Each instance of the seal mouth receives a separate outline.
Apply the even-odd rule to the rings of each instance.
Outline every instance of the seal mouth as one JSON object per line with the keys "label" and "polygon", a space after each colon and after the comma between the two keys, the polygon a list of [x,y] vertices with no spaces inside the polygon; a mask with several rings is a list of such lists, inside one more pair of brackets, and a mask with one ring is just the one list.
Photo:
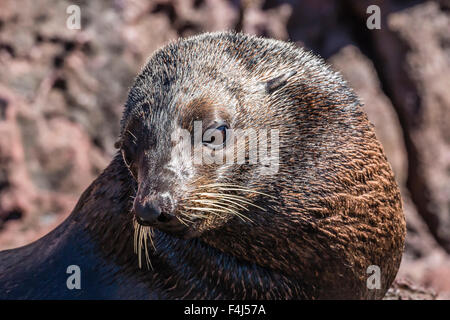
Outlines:
{"label": "seal mouth", "polygon": [[148,269],[153,269],[150,258],[149,249],[149,242],[152,249],[156,252],[156,248],[153,240],[155,228],[161,231],[181,239],[185,239],[185,240],[197,237],[199,236],[199,232],[196,231],[186,225],[173,225],[170,230],[164,230],[164,228],[158,227],[143,220],[134,214],[133,218],[134,236],[134,251],[138,258],[138,262],[139,268],[142,268],[142,252],[144,252],[146,264]]}
{"label": "seal mouth", "polygon": [[169,218],[164,216],[160,217],[154,222],[149,222],[142,219],[138,216],[134,214],[135,221],[138,226],[157,229],[173,236],[184,239],[188,239],[193,237],[198,233],[190,227],[175,216]]}
{"label": "seal mouth", "polygon": [[151,227],[152,225],[152,224],[140,218],[140,217],[136,215],[134,216],[135,218],[137,223],[142,226],[147,226]]}
{"label": "seal mouth", "polygon": [[277,199],[273,196],[244,186],[226,183],[212,183],[210,184],[198,186],[193,196],[187,199],[183,198],[176,209],[166,210],[162,210],[156,205],[139,204],[139,202],[135,202],[133,216],[135,252],[138,256],[140,269],[142,264],[142,253],[144,251],[148,267],[152,268],[149,256],[148,245],[150,242],[156,252],[156,249],[153,243],[153,236],[157,230],[174,237],[186,240],[199,237],[206,231],[219,228],[231,218],[236,218],[240,220],[244,223],[252,223],[252,219],[245,214],[251,209],[265,211],[267,209],[256,204],[256,196],[262,196],[266,198]]}

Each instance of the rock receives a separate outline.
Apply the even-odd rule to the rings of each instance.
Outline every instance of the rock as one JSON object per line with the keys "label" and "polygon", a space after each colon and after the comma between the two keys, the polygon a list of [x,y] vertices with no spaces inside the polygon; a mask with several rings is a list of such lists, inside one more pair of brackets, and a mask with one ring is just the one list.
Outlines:
{"label": "rock", "polygon": [[388,291],[383,299],[384,300],[436,300],[436,295],[434,291],[425,289],[410,282],[410,281],[403,279],[399,279],[395,281],[393,285]]}
{"label": "rock", "polygon": [[[408,47],[407,51],[399,51],[399,60],[391,62],[390,66],[396,62],[396,69],[386,69],[386,75],[393,80],[393,75],[400,67],[404,69],[407,77],[402,81],[391,84],[398,93],[397,106],[404,115],[404,125],[407,131],[410,145],[410,171],[408,183],[408,187],[421,215],[424,219],[433,235],[446,251],[450,252],[450,171],[450,116],[450,93],[448,89],[450,85],[450,45],[450,16],[440,10],[437,3],[429,2],[393,15],[388,19],[389,27],[402,45]],[[402,91],[400,87],[405,86],[406,79],[413,82],[413,92]],[[422,21],[418,25],[415,21]]]}
{"label": "rock", "polygon": [[[383,90],[390,101],[399,118],[402,129],[408,164],[406,187],[409,197],[405,201],[408,229],[408,247],[402,265],[400,273],[410,276],[419,283],[435,286],[439,279],[429,280],[441,273],[440,268],[450,268],[448,257],[450,250],[450,170],[450,137],[449,132],[450,94],[448,89],[450,82],[450,60],[449,56],[450,18],[444,2],[430,1],[420,4],[414,2],[386,1],[356,1],[351,1],[349,10],[356,19],[355,25],[359,26],[359,38],[374,64],[375,69],[383,85]],[[369,4],[378,4],[381,8],[381,29],[372,31],[363,27],[367,16],[366,9]],[[439,288],[441,295],[447,296],[450,289],[443,280]]]}
{"label": "rock", "polygon": [[[5,240],[9,247],[26,244],[23,237],[34,240],[39,236],[45,234],[54,225],[48,221],[59,221],[70,213],[80,194],[100,171],[106,163],[106,159],[97,151],[93,147],[85,132],[81,130],[80,126],[60,118],[44,119],[40,113],[33,112],[21,98],[0,85],[0,100],[2,105],[4,117],[0,121],[0,159],[1,167],[0,208],[0,242],[5,247]],[[17,223],[10,224],[10,220],[23,220],[23,225],[19,227]],[[10,232],[15,229],[15,234]]]}

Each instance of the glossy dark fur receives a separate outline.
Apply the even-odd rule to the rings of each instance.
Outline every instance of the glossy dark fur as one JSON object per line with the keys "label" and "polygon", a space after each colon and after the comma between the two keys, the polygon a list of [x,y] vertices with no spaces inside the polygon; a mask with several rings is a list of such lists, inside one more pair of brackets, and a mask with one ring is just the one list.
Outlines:
{"label": "glossy dark fur", "polygon": [[[395,277],[401,258],[404,243],[405,225],[399,192],[390,167],[356,96],[338,74],[328,69],[321,60],[290,44],[232,33],[215,33],[178,41],[157,52],[137,78],[128,98],[122,122],[122,131],[118,146],[124,150],[133,146],[136,177],[132,176],[119,154],[105,171],[85,192],[70,217],[54,231],[26,247],[0,252],[0,298],[136,298],[179,299],[185,298],[286,299],[366,299],[383,297]],[[153,270],[139,269],[133,249],[133,199],[145,199],[166,192],[173,195],[176,215],[197,193],[199,181],[203,183],[231,182],[269,194],[275,198],[252,194],[246,195],[248,200],[267,211],[255,208],[245,213],[252,222],[243,221],[231,215],[219,219],[210,217],[194,222],[189,228],[193,235],[184,240],[155,228],[153,238],[155,249],[149,252]],[[165,168],[170,161],[171,142],[169,133],[178,128],[191,129],[193,119],[209,120],[223,117],[234,128],[280,129],[280,166],[278,174],[258,175],[261,165],[242,165],[196,167],[183,160],[176,169],[188,172],[178,176]],[[65,269],[72,264],[79,265],[82,271],[82,290],[67,290]],[[366,268],[375,264],[381,268],[381,289],[368,290]]]}

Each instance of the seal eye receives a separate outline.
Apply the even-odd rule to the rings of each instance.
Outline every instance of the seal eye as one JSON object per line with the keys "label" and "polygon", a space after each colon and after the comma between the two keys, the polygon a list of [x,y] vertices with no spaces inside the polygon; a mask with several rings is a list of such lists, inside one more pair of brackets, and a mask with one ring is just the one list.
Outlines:
{"label": "seal eye", "polygon": [[126,150],[122,149],[121,151],[124,162],[126,166],[129,170],[134,179],[137,180],[137,168],[134,161],[133,160],[127,152]]}
{"label": "seal eye", "polygon": [[136,138],[130,139],[130,137],[125,137],[123,141],[122,140],[121,151],[120,149],[123,159],[123,160],[126,166],[129,170],[132,176],[137,180],[137,167],[136,163],[137,147]]}
{"label": "seal eye", "polygon": [[227,141],[227,132],[229,129],[228,125],[224,123],[219,123],[212,126],[210,127],[204,132],[203,137],[203,144],[211,148],[216,150],[221,148],[225,146]]}

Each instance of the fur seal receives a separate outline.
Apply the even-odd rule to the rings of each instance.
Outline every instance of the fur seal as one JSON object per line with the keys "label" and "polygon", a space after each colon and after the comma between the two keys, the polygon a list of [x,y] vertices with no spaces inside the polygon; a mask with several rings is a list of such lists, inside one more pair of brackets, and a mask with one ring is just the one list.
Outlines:
{"label": "fur seal", "polygon": [[[389,164],[357,97],[338,73],[334,72],[319,58],[289,43],[236,33],[223,32],[204,34],[174,42],[156,52],[137,77],[130,91],[121,123],[122,130],[117,145],[119,151],[111,163],[83,194],[72,213],[62,225],[41,239],[27,246],[0,252],[0,298],[99,299],[363,299],[382,298],[394,279],[400,263],[404,244],[405,224],[399,191]],[[279,133],[271,139],[273,149],[278,149],[276,170],[266,173],[267,163],[250,161],[251,148],[244,146],[244,163],[195,163],[195,151],[230,154],[228,133],[233,130],[254,128],[259,142],[263,130]],[[68,265],[80,266],[81,274],[81,289],[69,290],[66,285]],[[378,266],[380,282],[378,288],[368,288],[368,266]],[[193,144],[180,143],[172,138],[184,132],[191,133]],[[195,131],[200,129],[200,143],[195,145]],[[208,130],[213,136],[204,138]]]}

